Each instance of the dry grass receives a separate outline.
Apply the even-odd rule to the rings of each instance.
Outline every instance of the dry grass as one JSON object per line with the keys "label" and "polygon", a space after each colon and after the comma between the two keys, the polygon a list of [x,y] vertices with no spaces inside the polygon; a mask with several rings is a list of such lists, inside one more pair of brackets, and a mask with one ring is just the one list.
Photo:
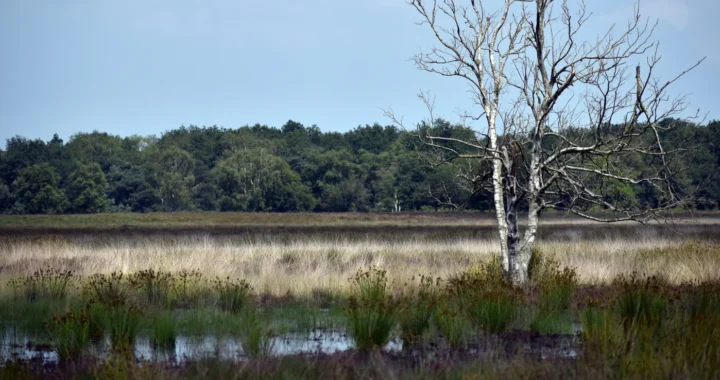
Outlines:
{"label": "dry grass", "polygon": [[[384,213],[253,213],[231,212],[178,212],[174,213],[127,213],[105,214],[51,215],[0,215],[0,228],[56,228],[60,229],[77,228],[143,227],[150,228],[193,227],[284,226],[367,226],[373,227],[384,226],[495,226],[494,214],[486,212]],[[688,223],[719,224],[720,220],[717,213],[708,212],[694,215],[679,213],[674,216],[673,222],[684,224]],[[588,220],[561,214],[548,213],[543,216],[543,225],[589,225],[597,223]],[[622,222],[628,226],[634,222]]]}
{"label": "dry grass", "polygon": [[[81,275],[118,271],[133,272],[150,268],[176,271],[197,269],[207,276],[230,276],[243,278],[259,291],[279,295],[308,295],[318,289],[336,292],[348,288],[348,279],[359,268],[377,265],[387,269],[389,277],[400,285],[419,273],[445,277],[459,272],[475,263],[488,260],[497,251],[496,242],[490,239],[458,239],[431,241],[415,238],[387,240],[370,237],[364,240],[346,239],[341,236],[334,239],[298,239],[283,243],[272,243],[271,240],[240,242],[204,234],[185,236],[144,237],[140,240],[131,237],[111,239],[100,245],[91,235],[83,238],[0,239],[0,285],[11,277],[29,274],[44,266],[72,270]],[[576,268],[581,283],[602,283],[635,271],[649,275],[659,275],[674,283],[720,278],[720,246],[711,241],[703,244],[711,249],[696,249],[686,244],[685,238],[674,236],[658,236],[655,232],[624,238],[581,240],[568,238],[540,241],[538,248],[555,256],[564,265]]]}

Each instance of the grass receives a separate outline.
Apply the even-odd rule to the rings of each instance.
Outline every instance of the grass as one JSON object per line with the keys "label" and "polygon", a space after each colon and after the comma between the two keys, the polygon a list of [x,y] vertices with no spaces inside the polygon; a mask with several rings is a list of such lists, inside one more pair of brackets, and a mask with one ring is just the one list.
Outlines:
{"label": "grass", "polygon": [[251,288],[247,282],[239,279],[233,280],[228,277],[224,279],[217,278],[213,284],[213,288],[217,293],[219,306],[222,310],[235,313],[241,311],[247,300]]}
{"label": "grass", "polygon": [[[72,271],[74,276],[129,274],[154,268],[173,273],[202,273],[205,278],[241,278],[258,291],[281,297],[289,292],[297,296],[310,296],[315,292],[328,294],[347,293],[349,286],[347,279],[359,269],[375,265],[383,267],[398,285],[410,282],[414,276],[424,273],[446,278],[460,273],[470,266],[489,260],[497,251],[497,243],[493,239],[463,237],[435,241],[426,234],[404,231],[391,237],[342,233],[331,236],[296,235],[271,239],[274,233],[227,235],[211,235],[211,231],[178,235],[166,232],[135,236],[131,234],[99,237],[91,233],[55,238],[44,237],[0,236],[0,284],[14,278],[32,276],[33,272],[49,266],[64,271]],[[662,235],[651,229],[634,231],[630,236],[600,235],[595,239],[572,241],[555,238],[539,241],[538,250],[550,252],[561,266],[575,268],[578,284],[607,284],[617,277],[635,272],[661,277],[673,284],[720,279],[720,245],[702,232],[697,235],[699,241],[690,248],[683,237],[670,234]],[[173,290],[172,296],[189,305],[203,300],[202,295]],[[11,292],[13,287],[6,287],[4,292]]]}
{"label": "grass", "polygon": [[570,313],[571,303],[577,287],[577,275],[573,268],[563,268],[555,258],[538,251],[533,253],[530,265],[530,274],[531,282],[536,288],[538,298],[530,328],[533,331],[544,334],[558,333],[563,334],[569,334],[573,333],[572,318]]}
{"label": "grass", "polygon": [[401,337],[405,345],[412,346],[417,345],[430,328],[431,321],[439,300],[440,294],[439,287],[440,279],[421,275],[418,280],[417,284],[411,283],[402,295],[403,300],[399,317]]}
{"label": "grass", "polygon": [[150,333],[150,341],[152,346],[157,349],[165,350],[174,349],[178,333],[176,322],[170,313],[164,311],[153,318]]}
{"label": "grass", "polygon": [[[47,236],[21,234],[0,236],[0,285],[0,318],[3,328],[30,335],[36,343],[50,342],[72,366],[46,368],[49,375],[124,375],[132,378],[237,377],[340,377],[347,376],[394,378],[480,377],[499,378],[715,378],[720,377],[720,243],[711,233],[716,224],[689,226],[684,236],[660,233],[657,228],[611,227],[604,229],[554,220],[542,235],[534,261],[531,286],[518,289],[505,281],[494,258],[495,242],[483,229],[487,221],[474,215],[446,216],[323,215],[319,216],[259,214],[202,215],[195,225],[188,215],[158,214],[138,217],[137,226],[158,222],[157,230],[129,227],[122,233],[99,232],[87,226],[70,233],[71,226]],[[249,360],[240,365],[213,359],[189,362],[177,367],[131,361],[134,337],[148,337],[156,348],[171,348],[177,337],[200,337],[205,335],[238,337]],[[346,329],[362,355],[351,353],[316,357],[273,358],[271,342],[287,333]],[[550,358],[541,361],[517,347],[571,332],[578,321],[582,327],[577,359]],[[109,335],[116,349],[111,359],[85,363],[76,360],[91,340]],[[263,229],[236,234],[210,228],[185,232],[184,226],[211,226],[234,222],[250,226],[253,217]],[[68,219],[49,219],[27,230],[43,231],[42,223],[102,225],[102,216],[67,216]],[[12,363],[0,368],[0,377],[33,376],[37,372]],[[403,339],[405,352],[388,354],[380,350],[396,333]],[[177,230],[162,229],[162,217]],[[437,359],[417,361],[427,351]],[[486,342],[499,343],[483,350]]]}
{"label": "grass", "polygon": [[360,350],[366,351],[380,349],[386,345],[389,341],[398,321],[398,305],[389,294],[388,283],[385,271],[372,266],[368,271],[358,271],[351,281],[353,285],[353,290],[346,309],[348,328],[348,333],[353,339],[356,347]]}
{"label": "grass", "polygon": [[135,273],[128,279],[129,283],[140,289],[144,297],[143,301],[148,305],[160,307],[166,307],[170,306],[171,300],[171,285],[174,278],[172,274],[161,270],[146,269]]}
{"label": "grass", "polygon": [[644,279],[639,278],[634,274],[629,278],[618,278],[617,283],[622,292],[617,299],[617,309],[626,333],[638,329],[660,328],[667,311],[667,300],[662,293],[666,287],[662,280],[655,277],[651,277]]}
{"label": "grass", "polygon": [[486,263],[476,266],[448,279],[444,292],[445,297],[458,299],[461,311],[466,314],[475,327],[487,333],[499,333],[507,330],[518,315],[519,306],[523,299],[522,290],[511,283],[504,275],[499,260],[493,259]]}
{"label": "grass", "polygon": [[621,348],[621,342],[623,335],[618,321],[616,315],[609,310],[602,309],[591,305],[580,313],[580,318],[582,330],[582,339],[585,347],[589,348],[591,354],[595,353],[599,353],[603,354],[615,352]]}
{"label": "grass", "polygon": [[113,349],[118,350],[122,350],[126,349],[133,344],[137,335],[139,326],[141,321],[141,311],[134,305],[122,305],[104,306],[102,314],[104,319],[103,323],[109,334]]}
{"label": "grass", "polygon": [[[495,225],[494,213],[470,212],[438,212],[384,213],[246,213],[232,212],[173,212],[93,214],[58,215],[0,215],[0,227],[69,228],[91,228],[138,227],[142,226],[155,228],[162,227],[228,226],[289,225],[318,225],[322,226],[341,225],[369,225],[373,226],[404,225],[416,226],[433,225]],[[543,217],[546,223],[559,224],[578,224],[589,223],[585,220],[571,217],[561,214],[546,213]],[[714,221],[717,213],[710,213],[679,214],[675,216],[679,221]]]}
{"label": "grass", "polygon": [[80,311],[71,311],[66,313],[53,315],[52,319],[48,324],[48,329],[52,340],[57,350],[58,355],[61,360],[67,360],[80,357],[84,349],[90,344],[90,321],[88,308],[85,308]]}
{"label": "grass", "polygon": [[[116,356],[111,360],[94,366],[82,367],[73,370],[57,367],[47,369],[47,373],[56,377],[158,379],[256,379],[260,378],[283,379],[327,378],[338,379],[382,379],[387,378],[410,379],[599,379],[634,378],[714,379],[720,371],[716,368],[699,369],[691,366],[670,368],[658,367],[652,369],[636,367],[632,369],[605,366],[600,362],[555,359],[539,360],[519,357],[502,360],[491,358],[480,358],[476,360],[456,360],[411,362],[395,359],[391,355],[375,354],[360,358],[356,355],[336,354],[319,358],[292,357],[270,358],[259,358],[239,363],[212,358],[193,361],[182,366],[173,367],[157,363],[132,363],[125,358]],[[0,369],[0,378],[15,379],[42,379],[44,374],[25,363],[13,363]]]}
{"label": "grass", "polygon": [[568,313],[542,313],[534,316],[530,326],[530,330],[542,334],[573,334],[573,316]]}
{"label": "grass", "polygon": [[[374,365],[385,365],[383,376],[467,376],[471,368],[484,376],[526,376],[540,369],[549,377],[558,377],[663,378],[715,378],[720,372],[720,280],[673,285],[653,277],[632,276],[619,278],[585,301],[547,303],[537,302],[547,290],[541,285],[528,288],[521,294],[496,274],[497,263],[492,261],[445,280],[422,277],[414,291],[394,293],[385,271],[375,267],[357,273],[352,279],[350,298],[337,300],[345,306],[349,332],[364,354],[335,368],[357,371],[356,364],[379,359]],[[168,369],[151,363],[138,366],[130,354],[134,335],[146,328],[155,347],[171,348],[176,336],[183,330],[210,331],[223,323],[228,334],[239,335],[245,353],[250,359],[242,369],[223,362],[215,362],[215,366],[229,366],[249,376],[257,372],[242,372],[255,366],[277,374],[293,374],[313,362],[313,357],[301,357],[295,364],[271,357],[275,326],[290,326],[294,315],[299,319],[294,325],[297,329],[315,308],[309,301],[267,301],[250,292],[244,306],[237,312],[227,312],[214,302],[210,308],[164,310],[159,308],[149,308],[141,313],[130,300],[145,299],[145,288],[137,287],[129,289],[125,303],[89,303],[88,309],[56,315],[48,325],[53,343],[66,362],[78,357],[89,342],[94,316],[99,315],[115,346],[111,358],[95,364],[97,373],[121,373],[134,378],[162,377]],[[567,327],[577,317],[583,328],[578,358],[566,362],[550,356],[551,367],[538,367],[539,362],[506,345],[523,336],[519,331],[508,331],[507,317],[486,317],[487,325],[478,322],[467,294],[481,296],[490,301],[511,300],[516,308],[537,312],[528,329],[545,336],[569,332]],[[430,349],[439,359],[433,367],[418,367],[416,353],[398,354],[390,360],[377,350],[387,343],[403,313],[411,314],[405,305],[428,305],[429,324],[413,331],[424,331],[435,348],[440,340],[451,349],[449,356],[437,348]],[[550,284],[569,278],[563,269],[546,276]],[[483,342],[497,342],[497,346],[491,345],[479,356],[469,348]],[[91,297],[86,291],[67,295],[65,302],[81,303],[75,297]],[[493,335],[489,337],[477,336],[472,324]],[[7,374],[20,369],[10,364],[0,370]],[[27,305],[41,305],[49,300],[28,301],[20,298]],[[185,371],[199,363],[191,362],[179,367]],[[78,360],[72,366],[59,368],[85,368]],[[576,291],[599,290],[580,286]],[[419,301],[425,297],[434,301],[426,304]],[[280,366],[266,369],[268,362]],[[322,359],[332,362],[338,355]],[[94,280],[78,278],[80,282]]]}
{"label": "grass", "polygon": [[454,349],[459,349],[464,347],[468,340],[472,327],[469,320],[456,300],[451,299],[441,302],[437,310],[434,314],[434,321],[438,329],[448,346]]}
{"label": "grass", "polygon": [[21,299],[8,298],[0,297],[0,320],[6,329],[12,327],[35,336],[46,337],[48,331],[47,324],[53,315],[64,313],[68,310],[78,308],[77,302],[71,302],[67,300],[50,300],[40,299],[32,302]]}
{"label": "grass", "polygon": [[273,349],[272,338],[273,331],[268,328],[269,322],[263,314],[259,310],[254,307],[246,307],[243,312],[242,326],[240,330],[240,336],[242,343],[243,351],[245,355],[251,358],[262,357],[270,355]]}
{"label": "grass", "polygon": [[28,301],[34,301],[40,299],[53,299],[57,300],[65,298],[69,286],[73,277],[73,273],[68,270],[62,270],[48,267],[35,270],[32,274],[24,277],[15,278],[9,282],[9,286],[12,287],[16,297],[23,298]]}

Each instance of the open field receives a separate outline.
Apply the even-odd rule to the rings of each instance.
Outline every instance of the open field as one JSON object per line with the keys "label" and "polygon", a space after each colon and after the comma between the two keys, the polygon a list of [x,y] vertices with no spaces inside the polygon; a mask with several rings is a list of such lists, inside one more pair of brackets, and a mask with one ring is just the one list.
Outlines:
{"label": "open field", "polygon": [[493,261],[497,248],[490,214],[377,215],[373,214],[184,214],[141,215],[131,222],[128,215],[107,215],[1,218],[0,227],[0,360],[13,359],[0,368],[0,377],[18,378],[53,377],[154,378],[255,377],[269,373],[272,377],[409,378],[503,378],[514,377],[561,378],[718,378],[720,371],[720,226],[712,214],[670,225],[599,224],[551,215],[541,229],[538,250],[545,259],[536,264],[531,286],[519,289],[503,281]]}
{"label": "open field", "polygon": [[[182,228],[200,228],[217,227],[221,228],[274,226],[362,226],[369,227],[392,226],[443,226],[447,227],[464,226],[491,226],[494,222],[494,214],[478,212],[380,213],[249,213],[227,212],[176,212],[174,213],[139,213],[52,215],[0,215],[0,227],[11,230],[15,228],[44,228],[67,229],[81,228],[102,229],[142,227],[151,229]],[[720,213],[712,212],[697,212],[693,214],[675,213],[675,221],[679,223],[720,224]],[[544,224],[575,225],[588,225],[594,223],[585,219],[554,213],[548,213],[543,216]],[[619,224],[633,224],[631,221]]]}
{"label": "open field", "polygon": [[[418,274],[447,277],[492,257],[498,251],[492,217],[486,214],[424,214],[420,215],[344,214],[303,214],[181,213],[133,215],[136,220],[128,225],[128,214],[114,215],[11,217],[0,217],[0,278],[30,274],[36,270],[48,266],[85,275],[118,271],[129,273],[147,269],[161,269],[166,271],[197,270],[207,276],[238,277],[247,281],[257,290],[274,295],[307,295],[319,290],[332,292],[346,290],[349,277],[360,268],[378,265],[387,269],[391,280],[401,284]],[[622,274],[639,273],[662,276],[672,283],[720,278],[720,257],[699,251],[678,249],[689,242],[715,244],[720,240],[720,218],[702,216],[690,222],[684,220],[673,225],[599,224],[579,219],[550,216],[541,227],[538,248],[544,253],[554,255],[561,265],[576,268],[580,283],[591,284],[605,283]]]}

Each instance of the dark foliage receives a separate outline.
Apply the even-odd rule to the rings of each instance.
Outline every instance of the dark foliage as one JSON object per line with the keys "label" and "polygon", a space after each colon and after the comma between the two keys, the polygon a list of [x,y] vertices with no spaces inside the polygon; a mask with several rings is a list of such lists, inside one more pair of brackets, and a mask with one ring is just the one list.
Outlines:
{"label": "dark foliage", "polygon": [[[31,140],[18,136],[7,140],[5,151],[0,150],[0,213],[31,214],[170,211],[265,211],[282,212],[305,211],[341,212],[352,211],[403,211],[448,209],[461,205],[477,210],[491,210],[491,197],[458,177],[456,164],[433,166],[439,156],[409,133],[390,126],[372,125],[360,126],[346,133],[323,132],[316,126],[305,126],[292,120],[279,128],[257,125],[238,128],[184,126],[164,133],[161,137],[119,136],[98,132],[75,134],[66,143],[56,135],[49,141]],[[720,164],[720,122],[714,121],[704,126],[680,123],[663,137],[668,149],[681,146],[691,148],[683,155],[677,180],[695,194],[692,207],[702,210],[717,209],[720,201],[720,182],[714,176]],[[641,185],[602,189],[610,201],[613,197],[643,205],[655,205],[659,200],[651,187]],[[433,134],[463,139],[473,138],[465,127],[438,120]],[[627,163],[631,172],[645,172],[647,164],[640,159]],[[486,168],[479,167],[472,170],[482,174]],[[422,123],[421,130],[431,128]]]}

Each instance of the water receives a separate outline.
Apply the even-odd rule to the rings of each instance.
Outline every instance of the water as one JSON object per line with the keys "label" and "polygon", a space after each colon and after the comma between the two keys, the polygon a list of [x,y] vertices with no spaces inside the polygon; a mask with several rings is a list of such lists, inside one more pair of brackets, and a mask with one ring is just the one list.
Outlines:
{"label": "water", "polygon": [[[246,359],[240,339],[233,337],[219,337],[212,335],[198,337],[178,336],[174,346],[170,349],[156,349],[152,345],[148,336],[137,337],[134,346],[134,356],[141,361],[153,361],[177,363],[211,357],[226,360],[241,360]],[[325,330],[318,329],[305,334],[293,333],[272,337],[269,344],[271,356],[283,356],[301,354],[315,355],[320,354],[331,354],[346,351],[354,348],[354,342],[343,331]],[[53,363],[58,361],[58,354],[53,348],[34,345],[30,337],[16,334],[10,329],[3,337],[0,347],[0,361],[13,360],[36,360],[45,363]],[[100,359],[105,358],[110,349],[110,340],[108,336],[103,341],[91,345],[89,350],[92,355]],[[383,349],[389,352],[400,352],[403,347],[401,339],[397,338],[388,343]]]}
{"label": "water", "polygon": [[[242,341],[236,337],[208,335],[204,336],[178,336],[174,346],[169,349],[156,349],[150,342],[150,338],[146,336],[137,336],[133,349],[135,358],[139,361],[159,362],[176,364],[206,358],[218,358],[222,360],[242,361],[247,359],[242,347]],[[332,354],[354,349],[354,342],[344,331],[316,329],[306,333],[289,333],[270,338],[268,355],[272,356]],[[37,361],[50,364],[58,362],[58,355],[54,348],[44,345],[34,345],[31,337],[17,333],[11,329],[5,332],[0,343],[0,363],[10,360]],[[518,347],[523,354],[536,356],[542,359],[555,358],[576,358],[579,341],[576,334],[571,336],[559,336],[549,344],[525,342]],[[101,361],[106,358],[111,347],[109,335],[102,340],[93,344],[88,348],[88,353]],[[387,352],[401,352],[404,344],[400,338],[394,338],[383,349]],[[474,356],[484,356],[483,348],[468,348],[467,352]],[[422,355],[434,356],[434,352],[426,352]],[[411,351],[411,355],[420,354]]]}
{"label": "water", "polygon": [[4,362],[10,360],[23,360],[21,361],[37,360],[50,363],[59,361],[57,353],[53,348],[34,345],[30,337],[23,335],[19,336],[11,329],[7,329],[3,334],[0,346],[0,361]]}

